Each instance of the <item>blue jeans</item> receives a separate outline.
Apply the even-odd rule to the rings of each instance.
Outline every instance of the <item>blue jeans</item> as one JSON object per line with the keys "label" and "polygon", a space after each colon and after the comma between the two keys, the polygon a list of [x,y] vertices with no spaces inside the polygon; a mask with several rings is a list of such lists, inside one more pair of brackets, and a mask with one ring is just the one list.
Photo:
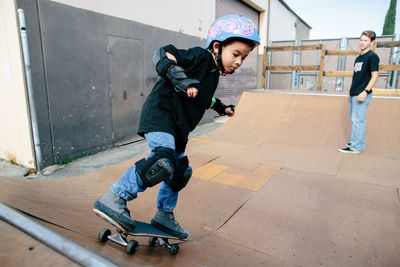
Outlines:
{"label": "blue jeans", "polygon": [[[138,192],[144,192],[147,188],[143,184],[140,177],[136,171],[136,166],[134,165],[126,170],[126,171],[117,183],[113,184],[111,188],[114,192],[123,198],[129,201],[136,198]],[[172,212],[176,206],[178,198],[178,192],[171,190],[165,182],[162,182],[158,193],[157,202],[157,208],[162,211],[168,212]],[[161,146],[173,149],[175,150],[175,138],[170,134],[162,132],[150,132],[144,135],[151,150],[152,151],[157,147]],[[184,153],[178,154],[178,158],[182,158],[184,155]],[[146,158],[148,158],[154,154],[153,151],[151,154]],[[171,175],[170,179],[173,177]]]}
{"label": "blue jeans", "polygon": [[360,102],[357,100],[357,96],[351,96],[349,101],[350,111],[350,115],[352,123],[352,127],[350,143],[350,148],[354,150],[359,151],[365,150],[366,146],[365,142],[366,122],[366,115],[368,106],[371,101],[372,97],[372,93],[367,96],[365,102]]}

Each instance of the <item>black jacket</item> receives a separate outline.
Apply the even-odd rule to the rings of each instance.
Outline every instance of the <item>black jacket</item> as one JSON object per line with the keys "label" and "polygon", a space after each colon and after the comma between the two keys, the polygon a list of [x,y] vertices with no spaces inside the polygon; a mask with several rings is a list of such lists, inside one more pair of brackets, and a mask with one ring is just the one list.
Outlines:
{"label": "black jacket", "polygon": [[161,78],[157,82],[143,105],[138,132],[143,137],[145,133],[150,132],[159,131],[169,133],[175,137],[176,147],[176,152],[184,152],[189,134],[197,125],[205,113],[206,109],[210,108],[211,102],[219,81],[219,73],[211,53],[207,50],[200,47],[196,47],[186,50],[181,50],[176,48],[172,45],[168,45],[163,48],[176,57],[178,65],[185,69],[185,72],[188,77],[200,81],[200,85],[198,88],[198,95],[194,98],[188,98],[184,92],[176,92],[172,85],[168,80]]}

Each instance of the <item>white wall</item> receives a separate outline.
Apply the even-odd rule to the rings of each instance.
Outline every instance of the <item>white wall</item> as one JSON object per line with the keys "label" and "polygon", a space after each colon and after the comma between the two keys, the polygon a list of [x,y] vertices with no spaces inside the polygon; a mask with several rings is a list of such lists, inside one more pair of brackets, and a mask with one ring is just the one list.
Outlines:
{"label": "white wall", "polygon": [[[209,28],[215,19],[215,0],[171,0],[167,1],[153,0],[117,0],[113,1],[105,0],[52,0],[52,1],[75,7],[93,11],[99,13],[126,19],[153,26],[174,31],[180,31],[186,34],[202,38],[206,38]],[[244,2],[248,4],[260,12],[260,26],[261,46],[265,46],[266,37],[268,0],[245,0]],[[277,2],[277,0],[272,1]]]}
{"label": "white wall", "polygon": [[270,27],[269,41],[286,40],[292,40],[296,39],[296,31],[295,24],[298,18],[292,13],[284,6],[277,0],[271,0]]}
{"label": "white wall", "polygon": [[255,9],[260,12],[259,18],[260,16],[259,27],[260,41],[260,45],[258,49],[258,55],[262,55],[264,51],[263,47],[267,45],[267,38],[268,18],[268,2],[271,0],[251,0],[253,1],[247,0],[242,1],[244,2],[251,6]]}
{"label": "white wall", "polygon": [[117,17],[161,28],[184,33],[190,35],[202,38],[206,38],[208,30],[215,18],[215,0],[171,0],[167,1],[153,0],[116,0],[112,1],[108,0],[51,0],[57,2],[75,7],[93,11],[99,13]]}
{"label": "white wall", "polygon": [[19,33],[17,19],[16,5],[14,1],[0,1],[0,64],[1,68],[0,77],[0,122],[1,126],[0,135],[0,158],[9,161],[13,161],[19,164],[29,167],[35,167],[33,150],[32,149],[32,144],[30,124],[27,107],[28,106],[26,97],[25,84],[21,50],[20,51]]}

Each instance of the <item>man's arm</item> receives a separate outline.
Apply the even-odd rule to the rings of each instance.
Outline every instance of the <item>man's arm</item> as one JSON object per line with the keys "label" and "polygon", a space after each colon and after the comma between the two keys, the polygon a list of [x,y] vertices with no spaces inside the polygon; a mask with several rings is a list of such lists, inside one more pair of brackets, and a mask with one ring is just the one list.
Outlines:
{"label": "man's arm", "polygon": [[367,91],[373,90],[372,89],[376,82],[378,78],[378,71],[372,71],[371,74],[371,78],[366,88],[364,89]]}
{"label": "man's arm", "polygon": [[371,74],[371,78],[364,91],[362,92],[357,96],[357,100],[360,102],[366,101],[365,100],[366,98],[369,93],[367,92],[371,92],[372,89],[376,82],[378,78],[378,71],[372,71]]}

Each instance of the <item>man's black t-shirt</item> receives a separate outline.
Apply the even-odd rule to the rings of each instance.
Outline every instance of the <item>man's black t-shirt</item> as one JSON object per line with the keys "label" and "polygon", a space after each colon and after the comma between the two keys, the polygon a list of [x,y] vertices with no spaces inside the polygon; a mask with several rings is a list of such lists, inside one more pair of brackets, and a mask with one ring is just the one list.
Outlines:
{"label": "man's black t-shirt", "polygon": [[350,92],[350,96],[356,96],[364,91],[369,82],[371,78],[371,71],[379,71],[379,57],[371,50],[366,53],[357,57],[354,64],[354,72]]}
{"label": "man's black t-shirt", "polygon": [[175,56],[178,65],[185,69],[185,72],[188,78],[196,79],[201,82],[198,88],[198,95],[194,98],[188,98],[185,92],[176,92],[172,86],[171,82],[163,78],[158,80],[144,104],[142,111],[139,125],[138,134],[142,136],[146,133],[158,131],[169,133],[175,137],[176,149],[179,153],[184,151],[189,133],[195,128],[205,113],[206,109],[210,108],[211,102],[219,81],[219,73],[214,60],[210,52],[204,48],[196,47],[186,50],[181,50],[176,48],[172,45],[168,45],[163,48],[168,52]]}

